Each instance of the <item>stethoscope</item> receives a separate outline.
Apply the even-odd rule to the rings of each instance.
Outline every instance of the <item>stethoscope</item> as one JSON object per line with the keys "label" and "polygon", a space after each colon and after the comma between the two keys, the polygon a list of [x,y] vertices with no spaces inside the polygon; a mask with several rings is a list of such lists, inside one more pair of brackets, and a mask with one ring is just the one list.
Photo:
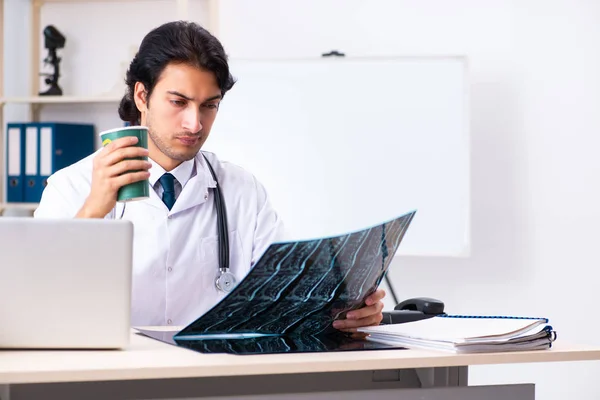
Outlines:
{"label": "stethoscope", "polygon": [[[233,289],[237,283],[235,276],[229,271],[229,250],[227,218],[226,208],[216,175],[210,163],[204,154],[202,154],[209,168],[211,174],[216,184],[215,197],[215,205],[217,213],[218,244],[219,248],[218,256],[219,260],[219,272],[215,282],[217,290],[227,293]],[[120,219],[122,219],[125,211],[125,202],[121,211]]]}
{"label": "stethoscope", "polygon": [[227,216],[225,204],[216,175],[210,163],[204,154],[202,154],[208,166],[212,176],[216,184],[215,193],[215,205],[217,213],[218,247],[219,245],[219,273],[215,281],[216,288],[221,291],[227,293],[231,291],[235,286],[237,282],[235,277],[229,270],[229,248],[228,235]]}

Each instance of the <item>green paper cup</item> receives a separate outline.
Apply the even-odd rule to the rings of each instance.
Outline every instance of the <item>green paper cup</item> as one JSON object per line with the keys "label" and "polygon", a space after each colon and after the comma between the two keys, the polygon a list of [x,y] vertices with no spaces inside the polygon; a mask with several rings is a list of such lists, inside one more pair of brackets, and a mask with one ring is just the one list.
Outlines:
{"label": "green paper cup", "polygon": [[[148,149],[148,131],[147,127],[139,126],[128,126],[104,131],[99,134],[102,142],[102,146],[106,146],[111,142],[117,139],[128,136],[136,136],[138,139],[138,144],[134,145]],[[149,197],[149,182],[147,179],[126,185],[119,189],[117,197],[117,201],[121,202],[125,202],[145,199]],[[148,160],[148,157],[139,157],[138,159]],[[136,171],[128,171],[132,173]]]}

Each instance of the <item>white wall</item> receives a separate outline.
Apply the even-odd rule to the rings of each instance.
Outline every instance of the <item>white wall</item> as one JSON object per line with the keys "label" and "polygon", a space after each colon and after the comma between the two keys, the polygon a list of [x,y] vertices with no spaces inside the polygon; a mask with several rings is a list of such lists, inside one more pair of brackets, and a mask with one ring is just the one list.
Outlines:
{"label": "white wall", "polygon": [[[220,37],[232,57],[276,57],[313,55],[335,48],[354,55],[423,53],[468,54],[472,73],[472,256],[465,259],[427,258],[399,258],[392,267],[392,277],[401,298],[420,295],[443,298],[449,312],[540,315],[549,317],[558,331],[560,341],[599,344],[600,323],[595,316],[593,290],[598,286],[600,258],[596,228],[600,222],[599,149],[600,107],[600,2],[593,0],[453,0],[287,0],[221,0]],[[600,388],[594,380],[600,373],[600,361],[471,368],[471,383],[536,382],[538,399],[600,399]],[[109,50],[96,35],[91,44]]]}
{"label": "white wall", "polygon": [[[29,3],[21,0],[4,0],[4,21],[1,21],[4,32],[4,52],[3,56],[4,64],[4,92],[2,95],[7,97],[20,96],[30,92],[28,81],[30,76],[29,51],[27,45],[30,35],[30,23],[29,19],[30,11],[30,7]],[[27,106],[16,104],[8,104],[4,106],[4,122],[10,121],[25,120],[28,116],[28,111]]]}
{"label": "white wall", "polygon": [[[541,315],[550,317],[558,330],[560,341],[598,344],[597,332],[600,324],[590,309],[597,300],[592,291],[597,286],[600,257],[597,251],[595,228],[600,221],[598,208],[600,192],[594,176],[599,172],[600,162],[595,150],[600,145],[598,112],[594,112],[600,105],[600,52],[599,41],[600,3],[589,1],[480,1],[370,1],[359,9],[350,4],[336,17],[344,21],[341,25],[330,23],[324,37],[328,47],[336,47],[349,52],[465,52],[470,56],[472,75],[472,222],[472,257],[465,259],[401,258],[392,265],[392,277],[400,297],[423,295],[438,297],[445,301],[449,312]],[[569,396],[579,399],[600,399],[600,390],[594,378],[600,373],[598,362],[472,368],[472,383],[515,382],[536,382],[538,399],[561,399]],[[276,27],[271,27],[283,44],[289,37],[280,31],[293,24],[283,21]],[[339,44],[328,41],[333,36],[340,37]],[[309,22],[308,12],[301,16]]]}

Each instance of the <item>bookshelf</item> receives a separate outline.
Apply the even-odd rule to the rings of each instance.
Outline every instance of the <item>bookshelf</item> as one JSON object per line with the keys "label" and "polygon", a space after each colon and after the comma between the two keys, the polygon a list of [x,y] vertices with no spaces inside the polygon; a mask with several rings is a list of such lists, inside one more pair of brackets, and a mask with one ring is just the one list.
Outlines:
{"label": "bookshelf", "polygon": [[0,98],[0,103],[5,104],[29,104],[33,105],[54,104],[76,104],[87,103],[91,104],[96,103],[104,103],[119,102],[122,98],[119,96],[33,96],[29,97],[22,97]]}
{"label": "bookshelf", "polygon": [[[40,121],[40,109],[45,106],[56,105],[73,105],[95,107],[104,104],[117,104],[121,99],[121,95],[95,95],[73,96],[68,95],[58,96],[38,96],[40,89],[39,84],[40,62],[40,49],[42,37],[41,22],[41,14],[46,4],[67,3],[133,3],[143,0],[29,0],[31,5],[31,11],[28,17],[31,30],[29,60],[31,66],[30,83],[30,96],[5,97],[4,89],[5,75],[4,45],[7,34],[4,30],[4,17],[6,13],[5,0],[0,0],[0,172],[0,216],[4,209],[10,208],[32,210],[37,207],[37,203],[6,203],[6,134],[5,105],[18,104],[27,106],[30,121]],[[177,18],[185,20],[193,19],[191,13],[191,4],[204,3],[207,14],[205,26],[216,35],[218,31],[218,0],[173,0],[176,10]]]}
{"label": "bookshelf", "polygon": [[37,207],[38,203],[0,203],[0,209],[3,210],[6,208],[25,210],[29,210],[34,211]]}

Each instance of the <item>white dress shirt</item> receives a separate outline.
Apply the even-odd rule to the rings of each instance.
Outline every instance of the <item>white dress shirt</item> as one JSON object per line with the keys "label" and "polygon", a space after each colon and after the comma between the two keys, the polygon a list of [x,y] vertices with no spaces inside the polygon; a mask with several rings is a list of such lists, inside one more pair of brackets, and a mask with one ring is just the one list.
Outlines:
{"label": "white dress shirt", "polygon": [[[155,190],[150,190],[150,198],[126,203],[123,218],[132,221],[134,225],[132,302],[131,322],[133,326],[166,325],[187,325],[214,306],[226,294],[216,289],[215,281],[219,273],[217,222],[214,200],[215,181],[212,177],[203,156],[199,153],[194,159],[183,163],[171,172],[178,180],[177,199],[170,211],[162,201],[162,188],[158,180],[165,171],[153,161],[149,183]],[[215,154],[204,152],[215,170],[227,209],[230,256],[230,269],[239,283],[270,244],[283,239],[283,227],[279,217],[271,206],[265,189],[249,172],[231,163],[220,161]],[[38,218],[73,218],[82,206],[90,192],[94,153],[88,157],[56,173],[50,177],[34,216]],[[120,217],[123,205],[119,203],[105,218]]]}
{"label": "white dress shirt", "polygon": [[[183,188],[191,178],[197,174],[195,166],[195,159],[191,160],[185,161],[171,171],[168,171],[175,177],[174,187],[175,185],[175,198],[178,198]],[[158,164],[153,160],[149,158],[149,162],[153,165],[149,171],[150,175],[149,180],[150,186],[154,189],[158,196],[158,197],[162,199],[162,195],[164,191],[162,186],[159,181],[163,174],[167,172]]]}

